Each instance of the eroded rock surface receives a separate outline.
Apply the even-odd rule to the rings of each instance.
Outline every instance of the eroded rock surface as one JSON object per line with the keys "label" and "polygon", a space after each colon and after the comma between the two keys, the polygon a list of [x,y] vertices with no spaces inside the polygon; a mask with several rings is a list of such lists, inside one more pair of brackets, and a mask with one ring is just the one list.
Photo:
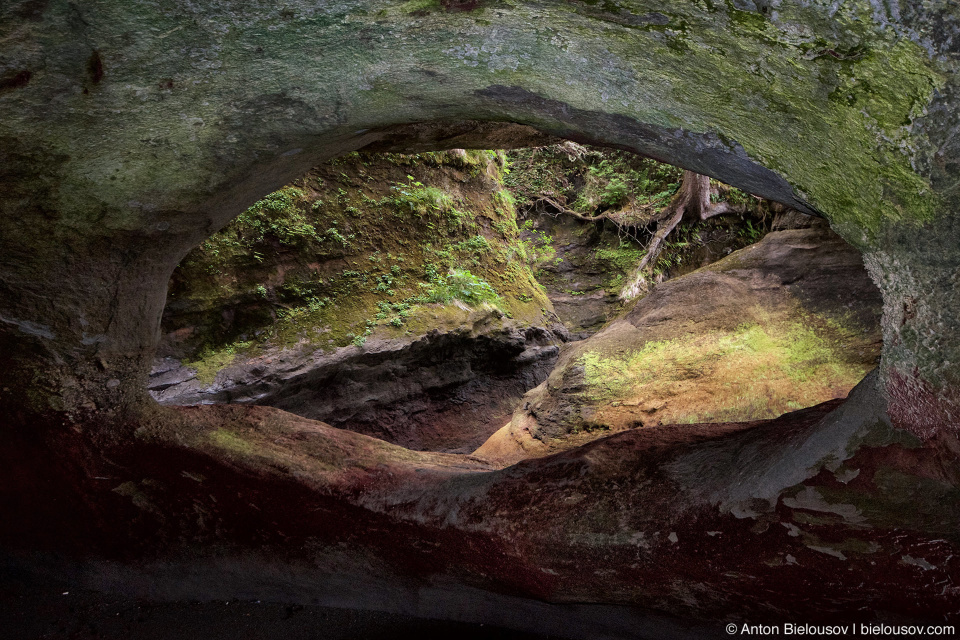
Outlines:
{"label": "eroded rock surface", "polygon": [[161,404],[253,403],[274,406],[305,417],[323,420],[337,427],[365,433],[416,450],[472,452],[508,419],[523,394],[543,381],[553,367],[566,332],[561,324],[549,329],[519,326],[494,309],[483,309],[438,320],[438,327],[423,335],[391,339],[369,338],[362,348],[351,346],[330,352],[308,349],[271,349],[253,357],[240,357],[219,372],[213,384],[198,381],[196,371],[171,358],[160,360],[151,374],[150,390]]}
{"label": "eroded rock surface", "polygon": [[510,196],[502,184],[503,152],[459,150],[410,156],[391,154],[354,154],[317,167],[298,180],[262,200],[186,257],[172,277],[163,326],[164,334],[147,388],[161,404],[257,403],[270,405],[416,449],[472,451],[507,420],[523,393],[544,380],[568,334],[552,313],[550,302],[532,275]]}
{"label": "eroded rock surface", "polygon": [[304,2],[239,9],[232,4],[163,8],[109,2],[82,7],[17,1],[4,7],[0,131],[3,172],[2,340],[10,361],[3,375],[4,402],[29,402],[29,412],[139,411],[157,337],[165,284],[180,257],[256,200],[324,160],[368,145],[449,147],[461,144],[474,121],[478,138],[493,137],[492,120],[641,152],[807,212],[818,211],[862,251],[888,302],[882,380],[895,422],[926,436],[960,419],[956,345],[929,335],[958,332],[956,300],[950,294],[958,264],[957,191],[957,7],[949,1],[904,0],[890,5],[858,0],[838,6],[789,0],[769,9],[685,2],[665,7],[649,0],[632,0],[613,8],[541,3],[412,6],[380,0],[320,7]]}
{"label": "eroded rock surface", "polygon": [[[845,402],[835,401],[772,421],[653,427],[611,435],[579,448],[500,469],[472,456],[417,452],[265,407],[220,406],[168,409],[137,425],[135,442],[95,443],[88,434],[37,424],[42,441],[18,439],[0,450],[0,487],[10,519],[0,531],[7,566],[41,577],[48,571],[61,584],[173,601],[248,599],[361,608],[512,627],[569,638],[708,638],[729,621],[778,624],[795,615],[809,623],[886,621],[901,616],[928,624],[957,623],[958,499],[957,442],[941,441],[932,446],[884,425],[873,375]],[[196,553],[201,547],[217,548],[215,556]],[[38,548],[57,552],[48,562]]]}
{"label": "eroded rock surface", "polygon": [[881,305],[879,292],[865,271],[859,253],[824,226],[812,228],[776,232],[714,264],[662,284],[619,319],[589,339],[565,347],[557,365],[545,383],[529,392],[509,423],[476,453],[506,459],[577,445],[606,432],[660,424],[760,420],[846,395],[876,365],[880,352],[879,320]]}
{"label": "eroded rock surface", "polygon": [[[957,618],[957,430],[960,423],[960,299],[955,295],[960,258],[959,7],[949,0],[736,2],[502,3],[297,2],[273,3],[48,3],[22,0],[0,7],[0,402],[4,547],[34,558],[39,549],[76,558],[80,576],[95,566],[131,569],[97,585],[148,591],[164,579],[174,597],[242,592],[256,574],[262,591],[286,599],[363,584],[328,581],[335,575],[395,575],[395,602],[415,607],[422,583],[471,585],[543,601],[618,602],[699,619],[807,619],[885,615],[941,622]],[[409,451],[367,457],[316,424],[286,429],[256,421],[271,409],[158,411],[145,392],[170,273],[189,250],[257,200],[327,158],[383,141],[445,148],[451,127],[476,122],[482,138],[491,122],[511,122],[555,135],[637,150],[806,211],[817,210],[861,250],[884,298],[882,363],[853,399],[823,418],[684,433],[668,427],[633,430],[573,451],[499,471],[442,470]],[[332,459],[303,448],[310,441],[341,454]],[[417,135],[390,137],[420,122]],[[446,600],[449,616],[464,611]]]}

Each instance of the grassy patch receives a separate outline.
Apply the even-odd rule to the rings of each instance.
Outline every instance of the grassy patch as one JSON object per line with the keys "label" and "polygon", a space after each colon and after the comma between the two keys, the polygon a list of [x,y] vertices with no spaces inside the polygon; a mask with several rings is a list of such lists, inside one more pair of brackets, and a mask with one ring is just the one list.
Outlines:
{"label": "grassy patch", "polygon": [[208,385],[213,383],[218,372],[231,364],[238,354],[250,346],[250,342],[241,342],[212,349],[208,348],[200,352],[195,360],[183,361],[185,366],[195,369],[197,373],[197,381]]}
{"label": "grassy patch", "polygon": [[663,422],[715,422],[774,418],[784,413],[845,395],[870,369],[861,362],[849,362],[841,345],[855,336],[836,321],[817,318],[818,329],[811,328],[811,324],[795,320],[765,324],[744,324],[729,332],[714,331],[675,340],[648,342],[642,348],[624,353],[587,352],[580,359],[590,400],[610,405],[644,406],[652,402],[667,403],[657,418]]}
{"label": "grassy patch", "polygon": [[219,448],[227,451],[233,454],[243,456],[250,456],[255,454],[257,450],[253,445],[232,432],[222,429],[218,429],[209,433],[207,437],[212,444]]}

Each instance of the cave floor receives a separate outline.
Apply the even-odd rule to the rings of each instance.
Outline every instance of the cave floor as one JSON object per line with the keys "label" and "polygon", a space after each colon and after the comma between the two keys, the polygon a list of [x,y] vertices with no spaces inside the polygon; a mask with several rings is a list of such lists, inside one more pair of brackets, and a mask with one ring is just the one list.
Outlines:
{"label": "cave floor", "polygon": [[167,640],[171,638],[215,640],[351,640],[359,638],[370,640],[390,640],[396,638],[484,640],[546,640],[562,636],[534,634],[487,625],[426,619],[395,613],[311,605],[300,605],[255,601],[157,602],[81,589],[64,582],[48,581],[39,584],[34,580],[0,571],[0,626],[6,639],[129,640]]}

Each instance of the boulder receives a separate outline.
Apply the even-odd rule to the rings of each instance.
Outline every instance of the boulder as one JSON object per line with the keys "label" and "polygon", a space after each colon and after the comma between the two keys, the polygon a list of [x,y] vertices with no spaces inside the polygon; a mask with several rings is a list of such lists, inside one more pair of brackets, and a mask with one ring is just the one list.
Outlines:
{"label": "boulder", "polygon": [[556,367],[545,382],[527,394],[510,422],[474,455],[510,460],[575,446],[608,433],[663,424],[748,421],[768,418],[843,397],[876,365],[880,355],[880,295],[863,266],[860,254],[826,227],[771,232],[763,240],[706,267],[661,284],[618,319],[587,340],[565,346]]}

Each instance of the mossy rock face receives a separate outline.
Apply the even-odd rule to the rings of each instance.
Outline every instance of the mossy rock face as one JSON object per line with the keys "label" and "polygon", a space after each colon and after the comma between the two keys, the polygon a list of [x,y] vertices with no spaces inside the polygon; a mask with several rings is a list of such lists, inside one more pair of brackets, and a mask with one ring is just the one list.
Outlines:
{"label": "mossy rock face", "polygon": [[506,456],[503,441],[516,440],[515,457],[524,456],[524,441],[532,437],[548,445],[540,453],[571,447],[612,432],[670,424],[747,422],[766,419],[843,397],[875,366],[880,354],[880,295],[864,269],[857,252],[826,228],[772,232],[760,242],[702,269],[660,285],[629,312],[589,339],[565,347],[556,368],[542,385],[528,393],[509,425],[478,453],[497,450],[497,456]]}
{"label": "mossy rock face", "polygon": [[238,402],[266,404],[416,449],[472,451],[505,422],[523,393],[546,378],[565,334],[552,315],[550,301],[531,273],[532,262],[517,226],[511,196],[502,186],[503,153],[456,150],[415,155],[355,153],[317,167],[300,179],[261,200],[187,256],[171,277],[159,358],[148,384],[155,399],[166,405]]}
{"label": "mossy rock face", "polygon": [[548,325],[550,304],[532,274],[510,196],[501,185],[503,158],[492,151],[456,151],[405,156],[397,154],[352,154],[317,167],[296,181],[261,200],[187,256],[174,273],[169,288],[161,354],[196,361],[218,359],[222,353],[252,355],[271,347],[333,350],[353,344],[360,347],[368,336],[395,338],[426,333],[428,325],[420,316],[435,316],[437,304],[462,307],[457,313],[487,303],[521,324]]}
{"label": "mossy rock face", "polygon": [[[904,0],[895,7],[866,0],[842,3],[786,1],[762,10],[749,3],[624,1],[615,4],[504,2],[462,5],[360,0],[322,7],[296,0],[280,6],[227,3],[171,8],[115,1],[86,6],[18,2],[4,7],[0,61],[0,142],[3,190],[0,277],[4,292],[1,313],[13,363],[1,387],[30,400],[31,409],[138,406],[163,304],[163,286],[178,259],[245,208],[330,157],[387,139],[399,149],[406,144],[388,133],[409,123],[508,121],[549,133],[633,150],[707,174],[744,190],[827,216],[842,235],[864,251],[888,301],[884,379],[895,422],[927,435],[960,415],[957,384],[959,303],[946,292],[958,264],[958,149],[952,141],[957,115],[956,33],[960,8],[946,0]],[[932,345],[932,332],[952,336]]]}

